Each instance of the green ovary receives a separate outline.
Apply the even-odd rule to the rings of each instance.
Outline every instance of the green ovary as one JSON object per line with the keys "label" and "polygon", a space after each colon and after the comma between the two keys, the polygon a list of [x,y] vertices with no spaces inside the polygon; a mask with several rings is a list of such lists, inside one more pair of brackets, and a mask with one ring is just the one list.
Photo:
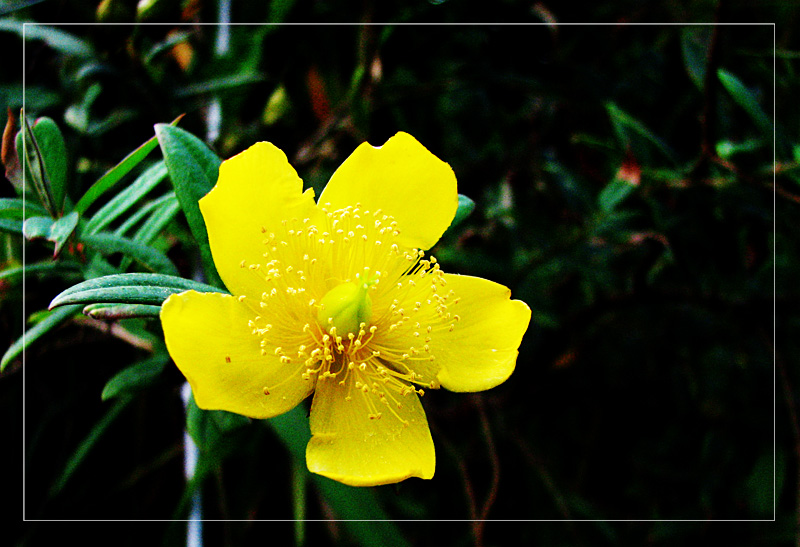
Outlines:
{"label": "green ovary", "polygon": [[346,337],[349,333],[358,334],[361,322],[368,326],[372,315],[372,303],[368,291],[371,284],[367,282],[356,283],[347,282],[339,285],[330,290],[321,300],[321,306],[318,313],[318,321],[323,328],[328,329],[335,327],[337,335]]}

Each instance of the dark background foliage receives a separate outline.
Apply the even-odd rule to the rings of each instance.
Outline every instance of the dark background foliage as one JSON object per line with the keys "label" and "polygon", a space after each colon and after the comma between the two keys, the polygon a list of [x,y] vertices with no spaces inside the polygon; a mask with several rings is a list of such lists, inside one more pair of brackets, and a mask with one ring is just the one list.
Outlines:
{"label": "dark background foliage", "polygon": [[[44,23],[104,23],[40,28],[66,31],[90,51],[32,38],[23,45],[19,32],[1,28],[0,99],[16,116],[24,96],[29,115],[52,117],[66,135],[73,201],[125,155],[153,135],[152,126],[186,114],[179,126],[204,139],[224,159],[263,139],[281,146],[306,182],[319,191],[338,164],[363,140],[378,144],[399,130],[409,132],[454,168],[461,192],[476,201],[476,211],[431,251],[448,271],[477,275],[505,284],[534,314],[513,376],[498,388],[476,395],[431,392],[423,399],[438,453],[436,478],[374,489],[385,510],[412,545],[500,545],[527,542],[548,545],[668,545],[699,541],[732,544],[789,544],[797,542],[798,458],[797,394],[798,262],[798,46],[794,3],[710,2],[495,2],[477,13],[458,0],[405,3],[281,1],[229,5],[231,22],[346,22],[375,24],[218,27],[225,1],[75,2],[53,1],[19,3],[7,17]],[[170,366],[118,412],[99,396],[110,377],[149,354],[96,322],[74,320],[27,350],[25,380],[19,359],[0,374],[0,399],[7,430],[5,454],[18,454],[25,410],[24,498],[15,497],[22,462],[6,467],[7,497],[24,506],[27,519],[169,519],[185,517],[182,449],[184,415],[179,393],[182,377]],[[271,430],[253,422],[227,434],[204,490],[205,517],[239,521],[206,524],[207,544],[237,545],[265,539],[289,545],[298,532],[291,524],[262,525],[249,519],[293,519],[291,458]],[[39,310],[76,279],[30,277],[0,284],[2,341],[8,345],[22,333],[22,314]],[[198,274],[198,260],[182,216],[169,224],[159,243],[186,278]],[[370,544],[368,533],[353,525],[312,522],[302,531],[306,545]],[[116,545],[181,544],[186,523],[157,522],[114,536]],[[40,545],[63,533],[51,525],[28,523],[12,531],[15,544]],[[304,515],[315,520],[336,516],[324,497],[309,485]],[[21,239],[4,233],[6,265],[19,264]],[[51,250],[38,242],[26,243],[26,261],[45,258]],[[91,447],[74,471],[64,467],[95,433]],[[442,523],[433,521],[490,518],[489,523]],[[507,519],[565,521],[512,524],[491,521]],[[12,184],[4,184],[1,195],[14,196]],[[142,329],[158,336],[157,321]]]}

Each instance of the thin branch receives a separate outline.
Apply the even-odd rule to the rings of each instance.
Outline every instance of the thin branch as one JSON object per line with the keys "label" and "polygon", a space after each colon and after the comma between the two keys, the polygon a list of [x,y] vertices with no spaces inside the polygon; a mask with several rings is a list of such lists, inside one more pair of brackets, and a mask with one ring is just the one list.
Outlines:
{"label": "thin branch", "polygon": [[496,500],[499,486],[500,474],[500,464],[496,446],[494,442],[488,417],[486,411],[483,397],[479,395],[475,395],[471,398],[477,409],[479,416],[483,435],[487,448],[490,460],[492,475],[490,488],[482,507],[478,517],[480,521],[478,529],[479,533],[480,543],[482,543],[484,525],[492,506]]}
{"label": "thin branch", "polygon": [[[796,476],[800,478],[800,423],[794,393],[786,366],[784,362],[777,353],[771,342],[767,340],[766,342],[773,352],[781,386],[789,415],[794,443],[795,457],[798,467]],[[800,481],[797,487],[795,513],[796,525],[795,546],[800,547]]]}

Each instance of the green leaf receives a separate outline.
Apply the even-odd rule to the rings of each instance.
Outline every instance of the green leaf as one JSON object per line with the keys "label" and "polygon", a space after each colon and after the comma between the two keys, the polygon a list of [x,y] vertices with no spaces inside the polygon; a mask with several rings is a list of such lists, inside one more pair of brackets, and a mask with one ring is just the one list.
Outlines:
{"label": "green leaf", "polygon": [[763,110],[756,95],[738,78],[733,74],[723,69],[718,69],[717,74],[720,81],[736,103],[746,112],[762,134],[762,139],[766,142],[771,143],[774,137],[776,142],[777,154],[780,158],[788,159],[793,157],[791,144],[787,139],[781,128],[776,128],[771,117]]}
{"label": "green leaf", "polygon": [[22,233],[26,239],[31,240],[39,238],[47,238],[54,221],[50,216],[37,216],[28,218],[22,225]]}
{"label": "green leaf", "polygon": [[85,231],[91,235],[103,229],[134,205],[167,176],[167,170],[163,161],[159,161],[145,171],[131,184],[95,213],[88,222]]}
{"label": "green leaf", "polygon": [[181,31],[177,31],[168,35],[166,39],[154,45],[147,53],[142,56],[142,61],[149,66],[157,56],[164,52],[168,51],[178,44],[190,41],[193,35],[191,32]]}
{"label": "green leaf", "polygon": [[161,305],[137,304],[123,304],[97,303],[86,306],[83,310],[84,314],[96,319],[107,321],[113,321],[130,318],[141,317],[158,317],[161,309]]}
{"label": "green leaf", "polygon": [[618,139],[623,148],[632,151],[635,157],[643,159],[645,164],[650,164],[650,149],[654,149],[674,165],[678,165],[677,159],[668,145],[661,139],[654,134],[642,123],[620,109],[613,103],[607,103],[606,108]]}
{"label": "green leaf", "polygon": [[187,404],[187,431],[201,452],[209,453],[214,451],[220,440],[228,433],[250,423],[250,419],[244,416],[220,410],[204,410],[199,408],[191,395]]}
{"label": "green leaf", "polygon": [[[123,222],[113,233],[116,235],[125,236],[134,226],[138,224],[147,216],[153,213],[157,209],[163,205],[165,201],[178,203],[174,191],[170,191],[163,195],[143,205],[132,215]],[[134,234],[133,239],[148,243],[150,241],[138,240]]]}
{"label": "green leaf", "polygon": [[157,138],[163,154],[175,192],[194,238],[199,246],[207,280],[211,283],[219,286],[223,284],[216,271],[210,249],[205,224],[198,205],[199,200],[209,192],[216,183],[221,160],[198,138],[182,129],[163,124],[156,124],[155,129]]}
{"label": "green leaf", "polygon": [[[150,244],[161,232],[164,227],[173,219],[180,209],[180,206],[174,192],[170,192],[161,198],[151,203],[152,207],[143,207],[142,210],[151,213],[149,217],[139,228],[133,236],[133,240],[145,244]],[[126,269],[130,263],[129,259],[125,258],[121,264],[121,269]]]}
{"label": "green leaf", "polygon": [[51,217],[55,218],[59,215],[60,211],[56,204],[42,151],[38,143],[37,136],[29,124],[27,117],[22,113],[22,128],[17,138],[17,150],[18,156],[24,158],[25,170],[27,181],[32,185],[41,205],[47,210]]}
{"label": "green leaf", "polygon": [[705,77],[708,51],[710,46],[712,34],[715,30],[711,27],[693,26],[682,29],[681,36],[681,48],[683,56],[684,65],[689,76],[698,89],[703,90],[705,86]]}
{"label": "green leaf", "polygon": [[27,276],[41,274],[54,275],[59,277],[63,277],[69,274],[73,274],[81,271],[82,266],[79,262],[66,260],[55,261],[49,260],[48,261],[8,268],[0,271],[0,280],[10,280],[12,283],[17,281],[17,278],[22,278],[23,273]]}
{"label": "green leaf", "polygon": [[608,213],[612,211],[626,198],[633,192],[636,187],[629,182],[615,177],[607,186],[605,186],[598,196],[598,203],[600,210],[604,213]]}
{"label": "green leaf", "polygon": [[109,275],[88,280],[73,286],[59,294],[50,304],[50,308],[70,304],[115,303],[148,304],[160,306],[163,301],[172,294],[193,290],[200,292],[222,292],[218,288],[194,281],[175,276],[141,273],[129,273]]}
{"label": "green leaf", "polygon": [[63,246],[74,232],[78,224],[80,217],[78,213],[73,211],[67,215],[58,219],[51,225],[48,240],[55,242],[54,256],[58,256]]}
{"label": "green leaf", "polygon": [[475,202],[466,196],[458,193],[458,204],[456,213],[450,227],[451,228],[455,227],[465,220],[475,209]]}
{"label": "green leaf", "polygon": [[[83,213],[101,196],[112,187],[123,177],[138,165],[158,144],[155,135],[128,155],[123,160],[110,170],[91,186],[78,202],[73,210]],[[183,116],[179,116],[170,125],[174,125],[178,123]]]}
{"label": "green leaf", "polygon": [[180,205],[173,191],[154,203],[155,207],[150,216],[135,233],[133,239],[143,243],[150,243],[175,216],[180,209]]}
{"label": "green leaf", "polygon": [[22,9],[35,4],[45,1],[46,0],[5,0],[0,10],[0,14],[8,13]]}
{"label": "green leaf", "polygon": [[555,160],[550,160],[545,162],[544,167],[544,171],[553,176],[558,188],[565,199],[570,209],[589,212],[592,208],[592,198],[590,193],[587,189],[584,181],[574,173],[566,166],[560,162]]}
{"label": "green leaf", "polygon": [[4,354],[0,363],[0,373],[4,370],[8,363],[17,357],[33,343],[37,340],[69,319],[80,311],[82,306],[70,305],[51,312],[43,319],[31,328],[26,331],[19,339],[14,342]]}
{"label": "green leaf", "polygon": [[42,216],[47,215],[47,210],[35,203],[29,200],[24,200],[21,198],[0,198],[0,218],[7,218],[19,220],[25,219],[34,216]]}
{"label": "green leaf", "polygon": [[13,219],[0,218],[0,231],[17,234],[23,234],[23,225],[22,221]]}
{"label": "green leaf", "polygon": [[80,102],[70,105],[66,110],[64,114],[64,119],[67,124],[77,131],[86,134],[91,124],[91,107],[102,92],[102,85],[98,82],[92,82],[85,91]]}
{"label": "green leaf", "polygon": [[458,193],[458,204],[456,213],[450,225],[443,236],[444,237],[454,232],[455,228],[472,213],[475,207],[475,203],[471,199],[464,195]]}
{"label": "green leaf", "polygon": [[43,158],[46,172],[49,178],[49,183],[57,213],[62,213],[66,196],[67,180],[67,164],[66,145],[62,134],[57,125],[51,118],[41,117],[36,120],[32,129]]}
{"label": "green leaf", "polygon": [[105,255],[119,252],[139,262],[144,266],[154,272],[170,275],[177,275],[177,269],[165,254],[152,247],[121,236],[103,232],[95,234],[86,234],[81,237],[81,241],[89,247]]}
{"label": "green leaf", "polygon": [[48,25],[42,25],[35,23],[27,23],[23,28],[23,22],[15,19],[7,18],[0,20],[0,31],[8,31],[13,32],[27,40],[42,40],[50,47],[64,54],[81,57],[89,57],[95,54],[88,43],[67,32]]}
{"label": "green leaf", "polygon": [[64,487],[75,471],[84,460],[88,454],[101,438],[103,434],[128,404],[131,400],[130,396],[117,400],[100,421],[98,421],[84,440],[80,444],[68,461],[64,469],[59,477],[52,486],[49,493],[50,497],[57,495]]}
{"label": "green leaf", "polygon": [[150,357],[142,361],[124,369],[111,378],[106,384],[102,392],[101,397],[104,401],[121,395],[128,394],[146,387],[152,385],[161,374],[165,366],[169,360],[169,354],[165,351],[155,353]]}
{"label": "green leaf", "polygon": [[[30,181],[46,212],[40,214],[49,214],[54,217],[60,215],[63,209],[66,192],[67,169],[66,148],[63,136],[55,123],[52,119],[44,117],[37,119],[32,128],[23,114],[23,127],[16,137],[15,144],[18,157],[25,157],[25,169],[26,183]],[[43,208],[26,199],[26,208]]]}
{"label": "green leaf", "polygon": [[176,90],[174,95],[178,98],[190,97],[197,95],[209,94],[246,85],[258,83],[262,82],[266,80],[266,76],[262,74],[233,74],[189,85]]}
{"label": "green leaf", "polygon": [[753,121],[765,135],[771,138],[773,130],[773,124],[771,119],[763,110],[753,92],[749,89],[733,74],[723,69],[718,69],[717,74],[720,81],[724,87],[739,106],[743,108]]}
{"label": "green leaf", "polygon": [[58,256],[63,246],[74,232],[79,222],[79,214],[73,211],[73,212],[56,220],[49,217],[32,217],[26,220],[22,226],[22,232],[26,239],[30,240],[38,238],[44,238],[55,243],[54,256]]}
{"label": "green leaf", "polygon": [[271,0],[269,7],[269,14],[268,21],[271,23],[279,23],[284,21],[295,3],[295,0]]}

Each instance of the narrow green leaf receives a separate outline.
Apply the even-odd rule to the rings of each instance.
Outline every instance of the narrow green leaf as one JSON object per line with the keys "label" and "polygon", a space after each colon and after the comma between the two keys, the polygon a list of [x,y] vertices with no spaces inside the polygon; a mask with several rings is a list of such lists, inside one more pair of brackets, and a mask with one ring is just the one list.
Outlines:
{"label": "narrow green leaf", "polygon": [[300,405],[285,413],[269,419],[265,421],[275,432],[295,459],[305,460],[305,455],[306,447],[311,437],[309,422],[302,405]]}
{"label": "narrow green leaf", "polygon": [[23,223],[21,220],[2,218],[0,218],[0,231],[5,232],[17,234],[23,234]]}
{"label": "narrow green leaf", "polygon": [[164,124],[156,124],[155,130],[178,200],[185,215],[191,231],[200,249],[207,280],[214,285],[224,286],[216,271],[210,249],[205,224],[198,204],[199,200],[209,192],[216,183],[221,160],[198,138],[184,130]]}
{"label": "narrow green leaf", "polygon": [[49,217],[32,217],[27,219],[22,225],[22,232],[25,238],[29,240],[40,238],[44,238],[55,243],[55,247],[54,256],[58,256],[63,246],[68,240],[75,230],[79,221],[79,216],[75,211],[65,216],[54,220]]}
{"label": "narrow green leaf", "polygon": [[635,186],[629,182],[615,177],[609,184],[605,186],[598,196],[598,204],[601,211],[607,213],[612,211],[626,198],[633,192]]}
{"label": "narrow green leaf", "polygon": [[777,155],[781,158],[788,159],[793,157],[791,144],[780,127],[775,126],[771,117],[763,110],[755,93],[748,88],[740,79],[733,74],[723,69],[718,69],[717,74],[720,81],[736,103],[746,112],[762,134],[763,141],[771,142],[774,134],[777,150]]}
{"label": "narrow green leaf", "polygon": [[137,304],[121,304],[97,303],[86,306],[83,310],[84,314],[96,319],[107,321],[114,321],[123,319],[142,317],[158,317],[161,309],[161,305]]}
{"label": "narrow green leaf", "polygon": [[[173,191],[169,193],[153,203],[155,205],[149,217],[139,228],[133,236],[133,240],[145,244],[150,244],[162,230],[176,215],[181,208]],[[130,264],[130,259],[126,258],[121,262],[121,267],[124,271]]]}
{"label": "narrow green leaf", "polygon": [[129,186],[123,190],[95,213],[87,223],[86,232],[92,234],[101,230],[127,211],[163,180],[168,173],[163,161],[159,161],[145,171]]}
{"label": "narrow green leaf", "polygon": [[731,73],[723,69],[718,69],[717,73],[719,80],[737,104],[744,109],[761,131],[770,137],[772,136],[773,128],[773,124],[771,119],[763,110],[753,92],[744,85],[741,80]]}
{"label": "narrow green leaf", "polygon": [[146,65],[150,65],[157,56],[164,52],[169,50],[178,44],[189,41],[192,37],[192,32],[178,31],[173,33],[172,33],[164,40],[154,45],[147,53],[142,56],[142,60]]}
{"label": "narrow green leaf", "polygon": [[269,22],[274,23],[279,23],[284,21],[295,3],[295,0],[271,0],[269,8]]}
{"label": "narrow green leaf", "polygon": [[180,98],[213,93],[250,84],[260,83],[266,80],[266,76],[262,74],[233,74],[200,82],[186,86],[175,91],[175,97]]}
{"label": "narrow green leaf", "polygon": [[46,0],[5,0],[0,9],[0,14],[10,13],[36,4]]}
{"label": "narrow green leaf", "polygon": [[30,200],[24,200],[21,198],[0,198],[0,218],[6,218],[22,220],[34,216],[42,216],[47,215],[47,210]]}
{"label": "narrow green leaf", "polygon": [[59,210],[56,205],[45,163],[36,135],[30,125],[24,112],[21,116],[22,120],[22,154],[17,154],[25,160],[25,172],[39,199],[40,204],[44,207],[53,218],[58,216]]}
{"label": "narrow green leaf", "polygon": [[465,195],[458,194],[458,204],[456,213],[450,227],[451,228],[458,226],[464,220],[475,210],[475,202]]}
{"label": "narrow green leaf", "polygon": [[[82,214],[101,196],[122,178],[139,164],[158,144],[155,135],[128,155],[119,163],[94,183],[78,202],[74,208],[74,210]],[[176,125],[183,116],[179,116],[169,125]]]}
{"label": "narrow green leaf", "polygon": [[146,304],[159,306],[171,295],[182,291],[173,288],[163,287],[122,286],[104,289],[87,289],[65,296],[63,292],[50,303],[50,309],[60,306],[70,304],[118,303],[137,304]]}
{"label": "narrow green leaf", "polygon": [[74,232],[78,224],[80,217],[78,213],[73,211],[67,215],[60,218],[53,222],[50,228],[49,232],[48,240],[52,241],[55,245],[54,256],[58,256],[63,246],[68,240]]}
{"label": "narrow green leaf", "polygon": [[61,277],[67,276],[81,271],[82,266],[79,262],[66,260],[52,261],[54,260],[47,260],[49,261],[8,268],[0,271],[0,280],[5,280],[14,283],[25,274],[26,276],[39,275],[53,275]]}
{"label": "narrow green leaf", "polygon": [[51,497],[57,495],[64,487],[79,466],[85,459],[91,450],[102,437],[103,434],[129,403],[133,399],[126,397],[117,400],[99,422],[95,425],[87,436],[80,444],[68,461],[64,469],[59,477],[52,486],[49,495]]}
{"label": "narrow green leaf", "polygon": [[25,238],[29,240],[40,238],[48,238],[50,231],[50,229],[54,222],[53,218],[46,216],[29,217],[22,225],[22,232]]}
{"label": "narrow green leaf", "polygon": [[445,235],[448,235],[454,232],[456,227],[462,223],[473,211],[475,208],[475,203],[468,197],[458,193],[458,203],[457,210],[450,225],[446,230]]}
{"label": "narrow green leaf", "polygon": [[160,305],[169,295],[190,290],[201,292],[222,292],[218,288],[181,277],[156,274],[136,273],[117,274],[94,278],[75,285],[64,291],[54,298],[50,305],[51,309],[55,307],[70,304],[115,303],[123,303]]}
{"label": "narrow green leaf", "polygon": [[151,357],[124,369],[111,378],[106,384],[102,392],[101,397],[104,401],[121,395],[131,393],[153,384],[160,375],[169,360],[169,356],[165,351],[154,353]]}
{"label": "narrow green leaf", "polygon": [[681,47],[685,69],[693,82],[700,90],[704,89],[706,68],[708,51],[711,42],[711,38],[714,31],[712,27],[693,26],[684,28],[681,30]]}
{"label": "narrow green leaf", "polygon": [[678,164],[676,157],[668,145],[661,139],[654,134],[642,123],[620,109],[613,103],[607,103],[606,108],[618,139],[623,148],[632,150],[637,158],[649,158],[648,148],[651,147],[657,151],[674,165]]}
{"label": "narrow green leaf", "polygon": [[88,134],[88,129],[91,124],[91,110],[92,106],[102,92],[102,85],[98,82],[92,82],[85,91],[81,100],[69,106],[64,113],[64,119],[66,123],[78,132]]}
{"label": "narrow green leaf", "polygon": [[98,233],[81,235],[81,241],[89,247],[105,255],[112,254],[118,252],[130,257],[155,273],[160,273],[170,275],[177,275],[177,269],[165,254],[152,247],[137,242],[127,238],[108,233]]}
{"label": "narrow green leaf", "polygon": [[41,152],[45,167],[45,171],[49,178],[49,184],[57,214],[63,212],[67,183],[67,160],[65,140],[55,121],[47,117],[41,117],[36,120],[32,129]]}
{"label": "narrow green leaf", "polygon": [[555,160],[550,160],[545,162],[543,170],[554,178],[558,188],[566,201],[570,209],[589,212],[593,207],[593,201],[591,193],[587,189],[585,181],[579,177],[566,166],[560,162]]}
{"label": "narrow green leaf", "polygon": [[731,161],[735,155],[757,151],[765,147],[766,143],[763,139],[748,139],[741,142],[737,142],[729,140],[721,140],[716,143],[715,150],[719,157],[726,160]]}
{"label": "narrow green leaf", "polygon": [[[177,203],[177,199],[173,191],[169,191],[164,195],[149,202],[143,205],[132,215],[123,222],[113,233],[116,235],[125,236],[132,228],[138,224],[147,216],[163,205],[165,201],[168,201]],[[133,239],[138,240],[134,235]],[[142,242],[148,243],[147,240]]]}
{"label": "narrow green leaf", "polygon": [[187,405],[187,431],[201,452],[209,453],[214,451],[217,445],[224,435],[251,422],[250,419],[244,416],[220,410],[203,410],[197,406],[192,395]]}
{"label": "narrow green leaf", "polygon": [[82,197],[75,206],[74,210],[80,213],[84,213],[91,205],[95,201],[135,167],[157,146],[157,139],[153,137],[143,144],[130,154],[93,184]]}
{"label": "narrow green leaf", "polygon": [[136,241],[149,244],[175,216],[180,209],[180,205],[175,194],[171,192],[163,198],[165,199],[159,200],[155,209],[149,217],[136,232],[133,238]]}
{"label": "narrow green leaf", "polygon": [[0,20],[0,31],[8,31],[13,32],[27,40],[42,40],[50,47],[64,54],[82,57],[91,57],[94,53],[92,47],[86,42],[80,39],[74,35],[49,25],[42,25],[34,23],[28,23],[23,28],[23,21],[10,18]]}
{"label": "narrow green leaf", "polygon": [[34,342],[69,319],[80,311],[81,306],[71,305],[53,311],[46,317],[25,332],[19,339],[14,342],[4,354],[0,363],[0,372],[5,369],[8,363],[18,356]]}

